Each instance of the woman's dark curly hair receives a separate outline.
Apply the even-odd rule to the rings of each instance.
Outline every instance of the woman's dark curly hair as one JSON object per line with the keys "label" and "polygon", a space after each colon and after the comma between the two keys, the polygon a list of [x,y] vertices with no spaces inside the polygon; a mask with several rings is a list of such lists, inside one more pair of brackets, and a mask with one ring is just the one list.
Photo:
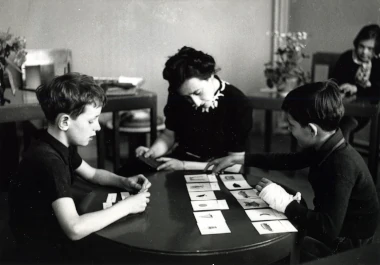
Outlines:
{"label": "woman's dark curly hair", "polygon": [[379,25],[375,24],[369,24],[371,25],[364,26],[360,31],[355,38],[353,43],[355,48],[358,48],[359,43],[362,41],[373,39],[375,42],[375,46],[374,51],[377,56],[380,52],[380,29]]}
{"label": "woman's dark curly hair", "polygon": [[206,80],[211,77],[211,75],[216,73],[220,69],[216,69],[216,65],[215,61],[213,57],[201,51],[196,50],[190,47],[184,46],[174,55],[170,57],[165,64],[165,67],[163,71],[163,78],[169,82],[169,92],[176,92],[180,87],[187,79],[194,78],[198,78],[202,80]]}

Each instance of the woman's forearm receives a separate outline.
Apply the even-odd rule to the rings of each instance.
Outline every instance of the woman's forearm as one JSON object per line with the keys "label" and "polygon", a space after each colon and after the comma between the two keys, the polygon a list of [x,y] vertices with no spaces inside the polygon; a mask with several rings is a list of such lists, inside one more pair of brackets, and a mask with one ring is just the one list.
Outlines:
{"label": "woman's forearm", "polygon": [[153,154],[153,158],[156,158],[162,156],[167,153],[169,149],[173,146],[175,139],[175,134],[174,132],[167,129],[156,139],[156,140],[150,148],[152,150]]}

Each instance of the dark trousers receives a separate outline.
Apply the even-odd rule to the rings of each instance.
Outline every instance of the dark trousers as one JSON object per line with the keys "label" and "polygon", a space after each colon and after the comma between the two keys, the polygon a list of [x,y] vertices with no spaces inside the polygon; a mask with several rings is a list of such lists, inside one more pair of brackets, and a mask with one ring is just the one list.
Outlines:
{"label": "dark trousers", "polygon": [[345,251],[363,246],[372,243],[373,237],[365,239],[353,239],[342,237],[337,238],[334,242],[333,246],[328,246],[322,242],[318,240],[311,237],[306,236],[303,240],[301,245],[300,262],[302,263],[329,256]]}

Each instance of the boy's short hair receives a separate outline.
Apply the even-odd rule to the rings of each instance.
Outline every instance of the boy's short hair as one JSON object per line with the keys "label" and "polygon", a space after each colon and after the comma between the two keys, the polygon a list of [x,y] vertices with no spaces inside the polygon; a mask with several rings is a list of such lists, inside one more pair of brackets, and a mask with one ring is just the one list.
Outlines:
{"label": "boy's short hair", "polygon": [[312,83],[301,86],[289,92],[285,98],[282,105],[282,109],[289,114],[303,127],[307,126],[310,123],[314,123],[320,126],[324,131],[332,131],[337,129],[340,121],[344,114],[344,109],[338,85],[335,82],[328,80],[329,81]]}
{"label": "boy's short hair", "polygon": [[47,84],[43,84],[38,87],[36,91],[37,97],[45,116],[48,121],[54,123],[57,116],[61,113],[69,114],[74,119],[78,117],[84,110],[85,106],[91,104],[97,107],[103,107],[106,103],[106,96],[104,91],[100,86],[95,83],[94,79],[90,76],[72,72],[56,77],[50,82]]}

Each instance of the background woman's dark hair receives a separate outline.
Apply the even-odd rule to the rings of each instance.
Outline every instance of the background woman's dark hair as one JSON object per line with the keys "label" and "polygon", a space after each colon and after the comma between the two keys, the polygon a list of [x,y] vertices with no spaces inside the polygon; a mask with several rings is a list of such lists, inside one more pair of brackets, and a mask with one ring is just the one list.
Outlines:
{"label": "background woman's dark hair", "polygon": [[377,56],[380,52],[380,29],[379,25],[375,24],[369,24],[371,25],[364,26],[359,32],[355,38],[353,44],[354,42],[354,47],[357,48],[360,42],[364,40],[374,39],[375,41],[375,47],[374,51]]}
{"label": "background woman's dark hair", "polygon": [[211,75],[216,73],[220,69],[216,69],[216,65],[215,61],[213,57],[201,51],[196,50],[190,47],[184,46],[174,55],[170,57],[165,64],[165,67],[163,71],[163,78],[169,82],[169,92],[176,92],[184,82],[186,80],[194,77],[202,80],[206,80],[211,77]]}
{"label": "background woman's dark hair", "polygon": [[340,121],[344,114],[344,109],[338,85],[335,82],[328,80],[329,81],[312,83],[301,86],[289,92],[283,102],[282,107],[283,110],[291,115],[300,125],[304,127],[308,125],[308,123],[314,123],[320,126],[324,131],[332,131],[337,129]]}
{"label": "background woman's dark hair", "polygon": [[59,113],[64,113],[69,114],[72,118],[76,118],[83,112],[86,105],[91,104],[97,107],[101,106],[102,108],[106,103],[106,96],[104,91],[100,86],[95,83],[94,79],[90,76],[72,72],[67,74],[56,77],[49,83],[39,86],[36,91],[37,97],[45,116],[49,122],[54,122]]}

